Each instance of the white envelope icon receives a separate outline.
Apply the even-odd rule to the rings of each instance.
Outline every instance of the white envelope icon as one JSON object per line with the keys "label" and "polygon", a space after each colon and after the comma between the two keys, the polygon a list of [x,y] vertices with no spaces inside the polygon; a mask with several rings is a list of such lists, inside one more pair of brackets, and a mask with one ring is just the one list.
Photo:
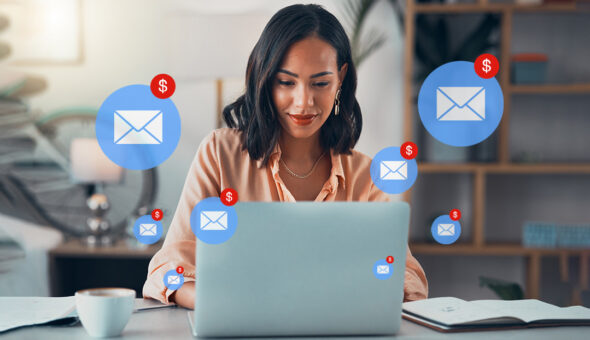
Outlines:
{"label": "white envelope icon", "polygon": [[171,275],[167,277],[167,282],[169,285],[178,284],[180,283],[180,277],[177,275]]}
{"label": "white envelope icon", "polygon": [[378,265],[377,268],[377,274],[389,274],[389,266],[387,265]]}
{"label": "white envelope icon", "polygon": [[437,232],[439,236],[454,236],[455,234],[455,229],[454,224],[438,224],[437,228]]}
{"label": "white envelope icon", "polygon": [[438,87],[436,93],[436,100],[437,120],[442,121],[481,121],[485,120],[485,88],[481,87]]}
{"label": "white envelope icon", "polygon": [[140,224],[139,229],[139,234],[142,236],[156,236],[157,231],[157,227],[156,224]]}
{"label": "white envelope icon", "polygon": [[114,144],[161,144],[163,141],[163,113],[158,110],[117,110],[114,114]]}
{"label": "white envelope icon", "polygon": [[227,217],[227,211],[202,211],[200,218],[200,230],[227,230],[228,226]]}
{"label": "white envelope icon", "polygon": [[380,180],[406,180],[408,176],[407,175],[407,161],[382,161],[380,164]]}

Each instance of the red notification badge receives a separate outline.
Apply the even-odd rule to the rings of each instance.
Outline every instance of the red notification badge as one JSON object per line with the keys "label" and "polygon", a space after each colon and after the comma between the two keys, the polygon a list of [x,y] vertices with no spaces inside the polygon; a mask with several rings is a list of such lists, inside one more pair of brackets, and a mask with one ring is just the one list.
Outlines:
{"label": "red notification badge", "polygon": [[235,204],[238,200],[238,195],[237,191],[231,188],[226,188],[221,192],[220,197],[222,203],[227,206],[231,206]]}
{"label": "red notification badge", "polygon": [[160,221],[163,217],[163,213],[161,209],[154,209],[151,214],[153,220],[158,221]]}
{"label": "red notification badge", "polygon": [[175,81],[170,75],[166,74],[159,74],[153,78],[150,85],[151,92],[158,98],[163,99],[169,98],[175,91]]}
{"label": "red notification badge", "polygon": [[182,266],[178,266],[176,269],[176,271],[178,274],[182,274],[184,272],[184,268]]}
{"label": "red notification badge", "polygon": [[386,262],[391,264],[392,263],[394,262],[394,257],[392,256],[387,256],[386,261]]}
{"label": "red notification badge", "polygon": [[452,209],[449,214],[450,218],[454,221],[456,221],[460,219],[461,217],[461,211],[458,209]]}
{"label": "red notification badge", "polygon": [[400,149],[401,155],[404,158],[408,160],[414,159],[417,155],[418,151],[418,148],[416,144],[408,141],[408,142],[403,143]]}
{"label": "red notification badge", "polygon": [[474,65],[475,71],[479,77],[486,79],[493,78],[498,73],[499,69],[499,63],[496,57],[491,54],[481,54],[475,61]]}

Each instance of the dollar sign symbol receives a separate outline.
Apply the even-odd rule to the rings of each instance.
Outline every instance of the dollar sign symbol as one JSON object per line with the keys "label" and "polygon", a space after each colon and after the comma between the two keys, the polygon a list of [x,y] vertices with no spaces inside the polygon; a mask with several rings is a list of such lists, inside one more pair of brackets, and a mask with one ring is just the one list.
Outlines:
{"label": "dollar sign symbol", "polygon": [[233,193],[230,192],[226,193],[226,199],[229,203],[230,202],[233,200],[232,194]]}
{"label": "dollar sign symbol", "polygon": [[482,69],[486,74],[491,71],[491,62],[490,60],[486,58],[482,63],[483,65]]}
{"label": "dollar sign symbol", "polygon": [[165,79],[161,79],[159,82],[160,88],[159,86],[159,91],[162,93],[166,92],[168,88],[166,85],[167,85],[167,81]]}
{"label": "dollar sign symbol", "polygon": [[407,145],[409,146],[406,146],[406,154],[407,156],[411,156],[413,152],[412,146],[411,145]]}

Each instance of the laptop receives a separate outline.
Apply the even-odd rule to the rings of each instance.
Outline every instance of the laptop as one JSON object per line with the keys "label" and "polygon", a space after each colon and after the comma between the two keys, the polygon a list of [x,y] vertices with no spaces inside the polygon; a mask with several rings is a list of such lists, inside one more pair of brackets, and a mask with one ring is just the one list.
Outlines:
{"label": "laptop", "polygon": [[[189,315],[194,335],[200,337],[316,336],[331,335],[378,335],[395,334],[400,326],[409,219],[409,205],[403,202],[321,202],[281,203],[239,202],[234,205],[238,218],[238,225],[234,235],[225,243],[212,245],[197,241],[195,311]],[[377,261],[384,261],[389,255],[394,257],[388,279],[378,278]]]}

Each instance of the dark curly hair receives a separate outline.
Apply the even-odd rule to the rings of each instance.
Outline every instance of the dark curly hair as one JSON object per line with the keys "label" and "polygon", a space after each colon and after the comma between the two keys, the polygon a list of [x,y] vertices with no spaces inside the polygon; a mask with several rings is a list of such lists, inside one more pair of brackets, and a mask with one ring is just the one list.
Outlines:
{"label": "dark curly hair", "polygon": [[247,149],[251,158],[257,160],[262,159],[265,166],[279,138],[281,129],[272,97],[272,82],[282,62],[283,57],[291,45],[310,36],[316,36],[331,45],[337,51],[337,63],[339,71],[345,63],[349,65],[341,87],[339,116],[335,116],[332,111],[320,131],[320,143],[323,148],[332,149],[341,154],[350,154],[360,136],[362,128],[362,117],[361,110],[355,95],[357,84],[357,75],[351,56],[350,42],[342,26],[334,16],[319,5],[311,4],[307,5],[292,5],[279,10],[270,20],[265,27],[249,58],[246,72],[245,93],[223,109],[223,117],[228,126],[242,131],[242,148]]}

